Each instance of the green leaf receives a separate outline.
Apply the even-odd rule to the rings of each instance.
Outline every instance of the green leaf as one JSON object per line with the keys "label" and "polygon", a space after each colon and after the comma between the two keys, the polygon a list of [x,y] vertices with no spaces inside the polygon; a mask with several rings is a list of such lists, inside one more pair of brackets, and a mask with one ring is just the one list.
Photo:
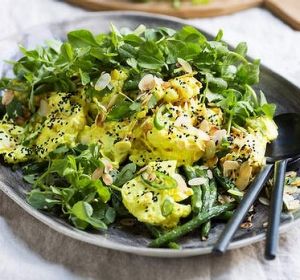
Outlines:
{"label": "green leaf", "polygon": [[105,213],[105,223],[107,224],[111,224],[115,221],[116,217],[116,212],[114,208],[110,207],[108,207]]}
{"label": "green leaf", "polygon": [[74,54],[71,44],[67,42],[66,42],[61,45],[61,55],[66,59],[69,61],[72,61],[74,57]]}
{"label": "green leaf", "polygon": [[49,47],[50,48],[56,52],[58,54],[60,51],[60,47],[61,49],[62,42],[52,39],[54,40],[47,40],[46,43]]}
{"label": "green leaf", "polygon": [[148,69],[159,69],[165,64],[162,52],[160,51],[158,47],[154,42],[150,41],[147,42],[143,43],[140,47],[139,52],[138,50],[137,57],[138,65],[143,68]]}
{"label": "green leaf", "polygon": [[239,54],[244,57],[245,55],[246,57],[247,51],[247,43],[243,42],[240,42],[235,49],[235,52]]}
{"label": "green leaf", "polygon": [[21,102],[14,98],[6,107],[6,112],[9,117],[10,118],[14,119],[19,116],[22,116],[23,112],[23,107]]}
{"label": "green leaf", "polygon": [[134,112],[139,110],[140,108],[140,104],[137,102],[132,103],[132,102],[125,100],[121,100],[114,105],[112,109],[107,116],[106,120],[109,121],[116,121],[121,120],[128,117]]}
{"label": "green leaf", "polygon": [[63,174],[67,164],[67,161],[64,159],[55,159],[57,160],[53,160],[49,169],[49,172],[56,173],[60,176],[63,176]]}
{"label": "green leaf", "polygon": [[260,61],[258,60],[256,60],[252,63],[242,64],[238,69],[237,73],[236,75],[240,83],[245,84],[252,85],[258,83],[259,79],[259,67]]}
{"label": "green leaf", "polygon": [[104,185],[100,182],[102,181],[97,180],[99,181],[95,181],[93,184],[96,189],[97,192],[99,196],[104,203],[108,202],[110,200],[111,194],[108,188],[109,187],[103,186]]}
{"label": "green leaf", "polygon": [[127,182],[134,178],[134,175],[136,171],[136,166],[134,163],[130,163],[126,165],[125,165],[117,175],[115,180],[114,183],[117,187],[121,187],[122,186]]}
{"label": "green leaf", "polygon": [[223,79],[219,77],[215,77],[209,73],[207,74],[206,75],[206,82],[208,83],[209,89],[213,92],[220,92],[226,89],[227,89],[228,85],[227,82]]}
{"label": "green leaf", "polygon": [[82,85],[88,85],[86,84],[90,83],[90,77],[88,73],[84,72],[80,69],[79,70],[80,76]]}
{"label": "green leaf", "polygon": [[221,41],[223,36],[223,31],[224,30],[220,29],[217,34],[215,38],[214,37],[214,41]]}
{"label": "green leaf", "polygon": [[37,209],[45,210],[49,210],[50,209],[54,206],[61,203],[59,202],[61,201],[55,200],[53,198],[53,194],[50,192],[41,191],[36,189],[35,189],[30,192],[28,197],[27,200],[30,205]]}
{"label": "green leaf", "polygon": [[261,109],[266,116],[270,118],[273,118],[275,114],[276,109],[276,105],[274,104],[265,104],[261,106]]}
{"label": "green leaf", "polygon": [[71,213],[77,218],[81,221],[88,223],[97,229],[107,229],[107,227],[104,222],[99,219],[92,217],[93,213],[93,209],[91,205],[88,203],[84,201],[79,201],[75,204],[74,204],[71,210]]}
{"label": "green leaf", "polygon": [[91,205],[88,203],[84,201],[79,201],[75,204],[74,204],[71,210],[71,213],[77,217],[78,219],[89,222],[89,218],[91,217],[93,213],[93,209]]}
{"label": "green leaf", "polygon": [[97,47],[98,45],[93,35],[90,31],[86,30],[77,30],[69,32],[67,36],[70,43],[73,47],[77,48],[88,47],[88,46]]}

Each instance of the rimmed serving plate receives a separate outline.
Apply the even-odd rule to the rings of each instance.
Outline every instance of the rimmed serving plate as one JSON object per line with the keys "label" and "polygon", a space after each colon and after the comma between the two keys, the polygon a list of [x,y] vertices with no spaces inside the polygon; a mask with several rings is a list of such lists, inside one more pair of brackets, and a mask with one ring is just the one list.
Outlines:
{"label": "rimmed serving plate", "polygon": [[[125,227],[117,224],[109,228],[106,233],[96,232],[85,232],[76,229],[64,221],[45,212],[38,211],[30,206],[26,201],[26,193],[31,187],[23,183],[21,172],[14,172],[7,166],[0,165],[0,189],[27,212],[48,226],[63,234],[79,240],[103,247],[140,255],[162,257],[185,257],[210,253],[214,244],[225,224],[215,224],[208,240],[202,242],[196,232],[181,239],[182,250],[174,250],[165,248],[159,249],[147,248],[150,239],[146,232],[138,226],[132,227]],[[93,13],[88,16],[63,22],[39,26],[31,29],[23,33],[12,36],[0,41],[0,75],[10,74],[10,66],[4,63],[3,60],[16,59],[21,56],[18,50],[19,43],[28,48],[33,48],[44,43],[44,41],[53,38],[64,40],[68,31],[81,28],[88,29],[96,33],[109,31],[111,22],[117,27],[127,27],[134,28],[143,23],[148,27],[163,26],[178,29],[187,24],[182,20],[172,17],[133,12],[123,12],[107,12]],[[276,74],[262,65],[261,70],[261,81],[256,88],[264,91],[269,101],[277,103],[277,113],[290,112],[298,112],[300,108],[300,89],[282,77]],[[230,249],[245,246],[264,239],[265,229],[263,225],[267,220],[267,207],[257,203],[255,210],[253,225],[250,229],[240,229],[236,234],[234,240],[230,245]],[[281,221],[281,231],[286,230],[293,225],[300,215],[300,211],[289,214],[282,214]]]}

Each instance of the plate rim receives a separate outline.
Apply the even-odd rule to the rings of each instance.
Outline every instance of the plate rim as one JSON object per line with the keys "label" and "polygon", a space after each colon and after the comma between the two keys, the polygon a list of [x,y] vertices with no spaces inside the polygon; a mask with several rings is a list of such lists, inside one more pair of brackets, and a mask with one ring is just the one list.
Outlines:
{"label": "plate rim", "polygon": [[[160,248],[138,247],[122,244],[108,239],[98,240],[90,237],[89,233],[76,229],[77,228],[70,229],[49,216],[40,211],[37,210],[27,203],[25,199],[21,198],[14,190],[3,182],[0,180],[0,190],[2,191],[19,206],[30,215],[47,226],[56,231],[71,238],[81,241],[104,248],[139,255],[151,257],[178,258],[209,254],[212,253],[212,246],[201,248],[188,248],[176,250],[165,248]],[[79,21],[84,21],[85,19],[96,18],[100,16],[108,16],[112,15],[117,16],[135,16],[160,19],[160,20],[169,21],[177,24],[190,25],[208,35],[213,36],[209,32],[203,31],[198,27],[188,21],[173,16],[156,14],[143,12],[129,11],[103,11],[99,12],[90,12],[89,14],[77,16],[70,20],[62,20],[55,22],[46,23],[33,26],[22,31],[4,37],[0,39],[0,43],[4,41],[16,39],[20,35],[36,28],[41,28],[44,26],[52,26]],[[256,243],[265,239],[265,232],[261,232],[253,236],[231,242],[228,248],[230,250],[247,246]],[[292,82],[288,79],[275,72],[263,64],[262,63],[261,68],[268,72],[276,78],[284,79],[298,90],[300,91],[300,87]],[[280,233],[286,232],[290,228],[296,224],[298,219],[291,214],[290,215],[290,221],[280,225]]]}

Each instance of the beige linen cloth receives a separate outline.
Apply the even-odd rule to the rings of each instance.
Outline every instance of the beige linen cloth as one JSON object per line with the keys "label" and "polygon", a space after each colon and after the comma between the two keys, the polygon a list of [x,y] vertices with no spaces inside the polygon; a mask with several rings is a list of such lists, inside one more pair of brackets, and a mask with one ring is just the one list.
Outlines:
{"label": "beige linen cloth", "polygon": [[[49,228],[29,215],[2,193],[0,193],[0,280],[10,280],[100,279],[148,280],[152,279],[175,280],[180,279],[194,280],[198,279],[227,280],[293,280],[300,279],[300,223],[281,236],[280,247],[277,259],[271,262],[265,261],[263,257],[264,242],[262,242],[229,252],[225,256],[215,257],[210,255],[180,259],[163,259],[142,257],[100,248],[66,237]],[[254,57],[260,57],[263,63],[293,82],[300,86],[300,33],[293,30],[264,9],[256,8],[236,14],[210,19],[194,19],[189,21],[208,32],[215,33],[222,27],[226,33],[224,39],[230,43],[235,44],[240,41],[247,41],[250,55]],[[38,24],[74,18],[89,13],[78,8],[72,7],[61,1],[45,0],[0,0],[0,39]]]}

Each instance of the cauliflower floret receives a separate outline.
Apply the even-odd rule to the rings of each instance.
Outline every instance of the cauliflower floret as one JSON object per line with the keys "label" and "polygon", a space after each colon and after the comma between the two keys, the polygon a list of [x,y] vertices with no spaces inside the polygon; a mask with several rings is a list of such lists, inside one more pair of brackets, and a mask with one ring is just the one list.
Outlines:
{"label": "cauliflower floret", "polygon": [[182,102],[188,101],[199,94],[201,89],[202,85],[196,78],[194,78],[192,74],[185,74],[187,75],[180,76],[170,80],[164,83],[158,83],[151,91],[158,101],[162,99],[167,103]]}
{"label": "cauliflower floret", "polygon": [[153,175],[155,171],[162,172],[163,176],[167,176],[163,183],[164,184],[170,184],[175,182],[174,188],[169,189],[165,188],[161,189],[153,186],[145,181],[142,174],[128,182],[122,187],[122,201],[131,214],[135,216],[139,221],[167,228],[171,228],[176,226],[182,217],[187,217],[191,212],[191,206],[177,203],[185,199],[193,194],[192,189],[187,187],[184,181],[177,177],[181,175],[175,173],[176,161],[167,161],[165,162],[153,162],[148,165],[148,172]]}
{"label": "cauliflower floret", "polygon": [[10,123],[0,122],[0,154],[3,154],[6,162],[11,163],[23,162],[28,160],[30,155],[32,154],[32,150],[31,149],[26,147],[21,144],[21,137],[25,130],[21,127]]}
{"label": "cauliflower floret", "polygon": [[232,140],[229,148],[230,152],[220,159],[220,162],[223,167],[223,172],[225,176],[230,178],[234,181],[238,188],[245,189],[253,177],[260,169],[265,163],[265,153],[267,142],[266,138],[259,132],[253,133],[249,133],[248,131],[234,128],[232,128],[231,139]]}
{"label": "cauliflower floret", "polygon": [[36,140],[36,152],[38,157],[43,159],[47,157],[50,152],[56,149],[58,145],[65,144],[71,146],[75,146],[77,142],[77,138],[78,134],[84,127],[86,123],[85,112],[84,107],[77,103],[72,104],[71,99],[71,95],[63,93],[55,94],[48,98],[48,108],[45,122],[43,123],[43,127],[40,132]]}
{"label": "cauliflower floret", "polygon": [[162,118],[163,125],[162,129],[155,126],[155,117],[148,117],[140,126],[136,126],[133,132],[135,139],[133,142],[133,148],[130,153],[131,153],[130,160],[131,160],[139,165],[144,165],[149,162],[155,160],[177,160],[178,165],[188,164],[191,165],[202,157],[205,151],[206,144],[210,139],[207,133],[203,132],[201,129],[195,128],[192,124],[192,120],[188,114],[178,114],[173,116],[167,113]]}
{"label": "cauliflower floret", "polygon": [[84,130],[80,133],[79,138],[80,143],[85,144],[96,143],[100,143],[102,153],[107,157],[117,166],[124,161],[127,157],[132,145],[128,138],[131,133],[131,124],[129,121],[125,121],[121,122],[112,121],[110,122],[105,122],[102,126],[98,126],[95,124],[90,127],[89,126],[85,126]]}

